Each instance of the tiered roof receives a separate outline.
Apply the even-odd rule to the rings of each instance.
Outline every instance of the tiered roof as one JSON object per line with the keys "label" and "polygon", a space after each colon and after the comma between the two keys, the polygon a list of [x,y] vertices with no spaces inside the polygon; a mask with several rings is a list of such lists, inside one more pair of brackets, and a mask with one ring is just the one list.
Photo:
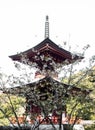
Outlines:
{"label": "tiered roof", "polygon": [[[24,55],[26,59],[27,60],[32,63],[36,63],[38,68],[42,71],[44,69],[52,71],[56,72],[55,71],[55,70],[53,62],[56,64],[69,64],[75,62],[75,61],[84,58],[77,55],[74,55],[70,52],[60,47],[51,40],[50,41],[49,34],[49,28],[48,17],[46,17],[46,21],[45,25],[46,25],[45,35],[45,39],[40,43],[32,48],[21,53],[10,56],[9,56],[12,60],[22,62],[22,56]],[[45,82],[44,87],[43,86],[44,92],[46,88],[49,92],[49,89],[53,86],[51,85],[57,84],[57,86],[61,85],[65,88],[63,89],[68,89],[69,87],[69,85],[61,83],[62,82],[57,81],[51,77],[50,73],[49,75],[45,75],[45,77],[40,80],[36,82],[27,84],[25,85],[13,88],[7,91],[9,91],[14,94],[16,93],[21,95],[23,94],[29,97],[31,97],[32,93],[31,93],[33,88],[36,87],[38,89],[39,87],[42,92],[42,90],[40,84],[41,83]],[[70,88],[70,93],[74,94],[74,92],[76,93],[80,91],[83,93],[87,94],[87,90],[83,91],[79,88],[73,86],[71,87]],[[48,83],[49,80],[49,85],[47,88],[46,82]],[[43,95],[43,93],[40,94]],[[56,88],[56,85],[55,86]]]}
{"label": "tiered roof", "polygon": [[[83,57],[76,55],[75,55],[68,51],[60,47],[51,40],[50,41],[49,34],[49,25],[48,16],[46,16],[45,29],[45,39],[41,42],[32,48],[23,52],[21,52],[21,53],[9,56],[12,60],[22,62],[22,56],[24,56],[28,62],[35,63],[36,63],[38,68],[41,70],[46,69],[43,67],[45,63],[49,68],[47,69],[51,69],[49,70],[54,71],[54,70],[53,66],[52,61],[54,61],[56,65],[57,63],[62,64],[69,64],[75,62],[75,61],[83,58]],[[42,57],[44,57],[44,60],[42,60]],[[52,68],[51,66],[52,63]],[[51,61],[50,59],[51,57]],[[48,59],[50,60],[47,60]]]}
{"label": "tiered roof", "polygon": [[69,97],[71,94],[72,96],[81,95],[81,94],[85,96],[92,90],[82,90],[82,89],[71,85],[65,84],[61,82],[60,82],[53,78],[49,76],[47,76],[37,81],[27,84],[11,88],[7,89],[6,93],[10,93],[15,95],[15,94],[23,97],[27,97],[29,99],[34,99],[33,96],[35,95],[33,95],[36,90],[37,93],[38,91],[37,96],[39,96],[38,98],[42,100],[46,100],[48,97],[48,93],[53,95],[56,95],[56,89],[59,88],[60,90],[60,87],[63,95],[62,96],[64,95],[64,97]]}
{"label": "tiered roof", "polygon": [[66,60],[68,60],[69,63],[71,63],[75,61],[76,60],[84,58],[77,55],[75,55],[68,51],[60,47],[51,40],[48,38],[47,38],[40,43],[32,48],[21,53],[15,55],[9,56],[12,60],[16,61],[20,61],[21,63],[21,56],[24,55],[26,56],[29,61],[33,62],[37,62],[37,61],[35,57],[39,52],[39,55],[48,55],[53,58],[54,61],[56,61],[56,63],[62,63]]}

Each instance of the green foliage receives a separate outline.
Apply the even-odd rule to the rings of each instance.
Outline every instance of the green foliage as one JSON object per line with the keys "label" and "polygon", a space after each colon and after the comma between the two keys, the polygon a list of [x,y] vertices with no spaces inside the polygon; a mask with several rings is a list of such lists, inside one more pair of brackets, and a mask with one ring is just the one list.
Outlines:
{"label": "green foliage", "polygon": [[95,130],[95,124],[91,125],[85,126],[85,130]]}
{"label": "green foliage", "polygon": [[90,120],[91,119],[95,119],[95,88],[94,90],[95,86],[95,83],[93,82],[91,82],[92,74],[91,76],[92,69],[93,71],[94,73],[95,68],[94,66],[94,71],[93,68],[89,69],[84,71],[84,70],[79,72],[75,74],[72,74],[71,76],[64,79],[63,79],[67,84],[69,80],[70,85],[71,83],[73,87],[74,84],[77,87],[81,88],[83,90],[92,90],[89,95],[88,93],[86,97],[83,97],[85,96],[79,94],[79,93],[78,91],[78,96],[76,93],[75,97],[71,97],[71,95],[69,99],[68,97],[67,108],[67,114],[71,116],[76,117],[76,116],[81,117],[81,118]]}
{"label": "green foliage", "polygon": [[10,122],[10,117],[14,117],[15,115],[14,114],[14,110],[17,115],[18,115],[19,111],[20,106],[21,107],[24,107],[25,103],[25,99],[20,97],[15,96],[6,94],[0,94],[0,123],[3,124],[8,125]]}
{"label": "green foliage", "polygon": [[94,105],[92,100],[88,98],[78,97],[80,98],[76,97],[76,99],[71,98],[68,103],[67,106],[67,111],[68,115],[72,115],[70,116],[75,117],[81,118],[85,120],[89,120],[92,119],[92,116],[94,113],[93,109],[94,111]]}

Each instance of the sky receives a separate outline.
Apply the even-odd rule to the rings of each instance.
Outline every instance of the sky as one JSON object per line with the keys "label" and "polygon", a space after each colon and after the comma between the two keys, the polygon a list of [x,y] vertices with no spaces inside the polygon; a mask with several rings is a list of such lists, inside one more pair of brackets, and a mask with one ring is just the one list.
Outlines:
{"label": "sky", "polygon": [[82,52],[82,48],[88,44],[90,45],[90,47],[86,53],[85,57],[90,57],[94,55],[95,47],[95,0],[0,0],[0,67],[5,71],[9,73],[11,72],[13,67],[13,63],[9,57],[8,56],[12,55],[17,53],[28,49],[31,48],[39,43],[43,40],[44,40],[45,28],[45,18],[48,14],[49,18],[50,39],[56,43],[56,44],[60,45],[65,48],[64,46],[64,42],[68,43],[67,44],[67,48],[66,48],[68,51],[68,46],[71,46],[72,50],[73,51],[81,53]]}

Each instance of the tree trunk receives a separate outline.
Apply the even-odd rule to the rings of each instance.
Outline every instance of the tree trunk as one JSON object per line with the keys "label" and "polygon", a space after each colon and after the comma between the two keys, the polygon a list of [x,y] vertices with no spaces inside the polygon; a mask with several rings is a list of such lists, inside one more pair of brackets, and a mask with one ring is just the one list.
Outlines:
{"label": "tree trunk", "polygon": [[62,122],[62,111],[59,118],[59,130],[61,130],[62,126],[61,128]]}

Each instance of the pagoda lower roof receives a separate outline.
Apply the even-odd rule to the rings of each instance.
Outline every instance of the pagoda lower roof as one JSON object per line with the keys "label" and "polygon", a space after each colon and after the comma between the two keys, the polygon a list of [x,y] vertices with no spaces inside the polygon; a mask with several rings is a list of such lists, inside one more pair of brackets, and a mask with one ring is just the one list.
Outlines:
{"label": "pagoda lower roof", "polygon": [[46,38],[46,39],[42,41],[42,42],[30,49],[25,51],[18,54],[13,55],[9,56],[12,60],[21,62],[22,60],[22,55],[26,55],[24,56],[29,60],[27,61],[34,62],[38,63],[38,59],[35,58],[35,56],[39,55],[42,56],[40,55],[45,55],[49,54],[48,55],[53,58],[53,60],[57,63],[62,63],[66,60],[68,60],[69,63],[71,63],[79,59],[80,59],[84,58],[77,55],[74,55],[70,52],[60,47],[48,38]]}
{"label": "pagoda lower roof", "polygon": [[68,85],[63,83],[56,80],[51,77],[49,77],[47,76],[43,78],[35,82],[34,82],[20,86],[10,88],[6,89],[7,90],[2,92],[6,93],[10,93],[11,94],[20,96],[25,97],[31,98],[34,91],[37,90],[39,91],[39,96],[46,95],[47,92],[51,93],[55,93],[54,92],[56,88],[60,88],[61,87],[64,95],[65,93],[67,97],[68,95],[69,97],[69,94],[73,96],[75,96],[81,94],[85,95],[89,94],[91,90],[83,90],[80,88],[73,86]]}

